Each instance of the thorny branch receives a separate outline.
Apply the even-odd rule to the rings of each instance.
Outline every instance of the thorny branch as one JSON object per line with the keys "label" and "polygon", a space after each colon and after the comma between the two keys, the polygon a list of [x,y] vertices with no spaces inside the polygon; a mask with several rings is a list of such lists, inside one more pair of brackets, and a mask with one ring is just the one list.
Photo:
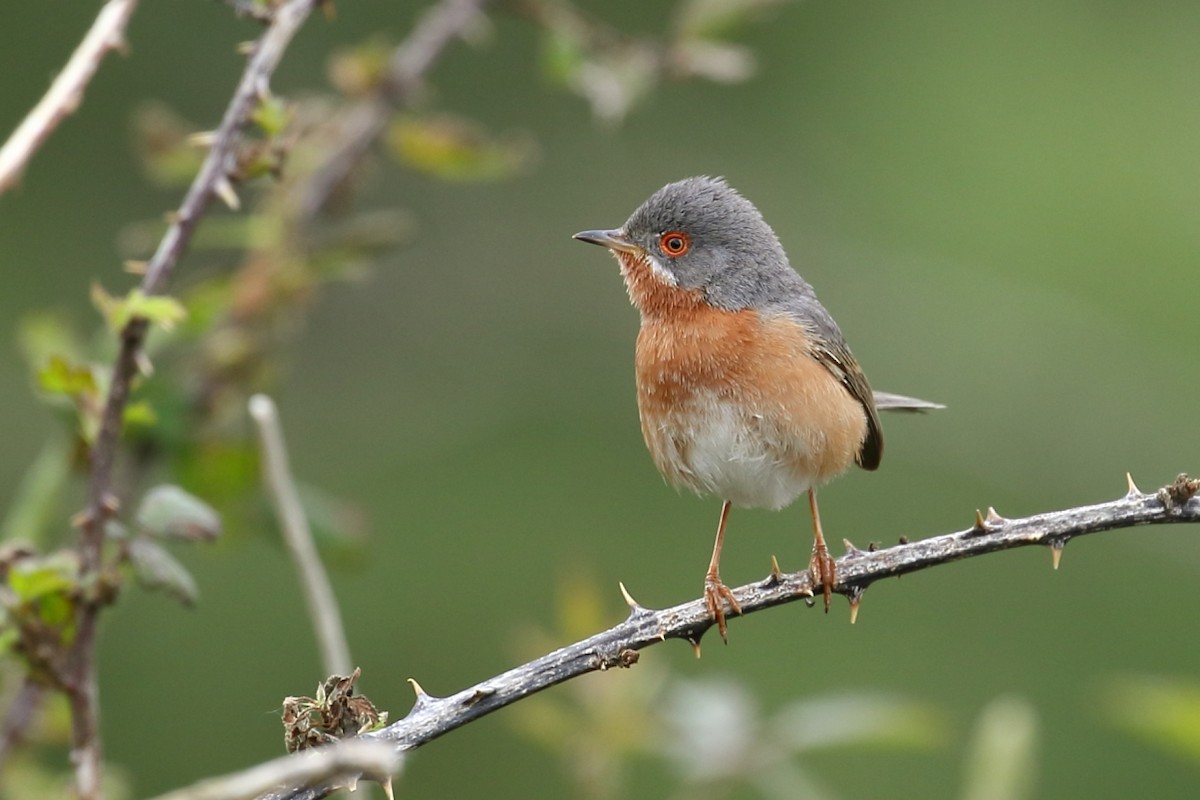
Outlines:
{"label": "thorny branch", "polygon": [[[101,797],[97,686],[94,657],[96,629],[100,610],[110,601],[113,590],[105,585],[102,559],[105,525],[119,505],[112,491],[112,472],[118,447],[124,410],[127,404],[132,383],[138,371],[149,325],[146,319],[135,317],[120,331],[120,348],[114,365],[99,431],[92,447],[87,507],[77,520],[81,528],[81,580],[95,580],[96,588],[80,600],[77,613],[77,631],[62,680],[71,704],[73,752],[77,793],[85,800]],[[147,295],[162,293],[170,279],[173,271],[214,194],[227,187],[242,130],[260,99],[266,94],[271,77],[289,43],[319,0],[290,0],[276,9],[271,23],[254,46],[245,69],[218,129],[213,134],[209,152],[167,231],[147,266],[140,288]]]}
{"label": "thorny branch", "polygon": [[59,123],[76,109],[82,100],[84,90],[94,75],[104,56],[111,50],[124,47],[124,30],[137,4],[137,0],[109,0],[101,10],[92,26],[48,91],[12,134],[0,150],[0,195],[16,184],[27,162]]}
{"label": "thorny branch", "polygon": [[[855,610],[865,589],[876,581],[991,552],[1032,545],[1049,546],[1056,562],[1068,540],[1091,533],[1137,526],[1200,521],[1200,481],[1183,475],[1153,495],[1140,492],[1130,478],[1128,493],[1119,500],[1016,519],[1004,519],[990,508],[986,516],[977,512],[975,525],[965,530],[878,550],[863,551],[852,547],[837,563],[838,593],[847,596]],[[362,736],[392,743],[401,752],[411,750],[489,713],[549,687],[589,672],[636,665],[640,650],[672,638],[691,642],[698,650],[701,637],[714,624],[702,599],[658,611],[641,607],[626,593],[631,612],[626,620],[608,630],[565,647],[447,697],[432,697],[413,682],[418,697],[406,717],[383,729]],[[784,574],[774,570],[765,579],[733,589],[744,615],[798,600],[809,600],[819,587],[807,572]],[[315,800],[329,795],[329,787],[287,789],[267,796],[270,800]]]}

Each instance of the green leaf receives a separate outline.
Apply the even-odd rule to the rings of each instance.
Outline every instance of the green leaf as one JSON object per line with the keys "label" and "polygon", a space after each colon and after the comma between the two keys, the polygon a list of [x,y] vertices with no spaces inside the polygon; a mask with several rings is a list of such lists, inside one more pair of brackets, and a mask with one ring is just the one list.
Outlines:
{"label": "green leaf", "polygon": [[139,288],[134,288],[122,299],[109,294],[97,283],[93,283],[91,294],[93,303],[104,317],[110,330],[115,333],[121,331],[133,318],[143,318],[165,330],[171,330],[181,321],[186,318],[187,312],[183,305],[176,299],[165,295],[147,295]]}
{"label": "green leaf", "polygon": [[221,532],[221,520],[217,512],[208,504],[177,486],[171,485],[160,485],[149,490],[143,498],[136,515],[137,524],[141,531],[155,537],[167,539],[180,539],[189,541],[206,540],[215,540]]}
{"label": "green leaf", "polygon": [[137,537],[129,543],[129,557],[137,579],[144,588],[155,591],[161,591],[173,597],[188,607],[194,604],[198,597],[198,588],[194,579],[184,566],[156,541],[145,537]]}
{"label": "green leaf", "polygon": [[153,428],[158,420],[155,410],[147,401],[142,400],[128,404],[123,412],[124,428]]}
{"label": "green leaf", "polygon": [[27,559],[19,561],[10,568],[7,578],[7,585],[19,601],[31,603],[55,594],[60,594],[74,590],[78,583],[78,562],[66,553],[58,553],[45,558]]}
{"label": "green leaf", "polygon": [[74,398],[82,396],[95,394],[98,387],[91,367],[70,364],[63,356],[53,355],[37,373],[37,381],[39,388],[52,394],[59,394]]}
{"label": "green leaf", "polygon": [[282,133],[290,121],[292,114],[289,104],[278,96],[272,95],[261,99],[251,116],[251,120],[269,137],[275,137]]}
{"label": "green leaf", "polygon": [[492,180],[510,176],[528,164],[534,153],[531,142],[523,138],[493,139],[472,122],[448,115],[428,116],[403,115],[396,118],[389,131],[387,139],[392,151],[399,160],[416,170],[445,180],[464,181]]}

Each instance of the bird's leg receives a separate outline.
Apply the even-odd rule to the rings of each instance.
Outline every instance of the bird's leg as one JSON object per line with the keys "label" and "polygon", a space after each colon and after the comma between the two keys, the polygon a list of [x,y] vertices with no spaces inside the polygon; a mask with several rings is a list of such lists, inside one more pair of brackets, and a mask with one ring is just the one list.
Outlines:
{"label": "bird's leg", "polygon": [[809,488],[808,493],[809,502],[814,528],[814,542],[809,569],[813,582],[819,581],[822,586],[825,610],[827,614],[831,603],[832,589],[836,582],[835,562],[829,554],[823,534],[817,501],[815,488]]}
{"label": "bird's leg", "polygon": [[705,577],[704,598],[709,614],[716,621],[721,638],[727,642],[725,613],[722,601],[727,601],[734,613],[741,615],[741,608],[730,589],[721,580],[719,574],[719,562],[727,521],[731,507],[731,502],[725,501],[722,508],[711,560]]}

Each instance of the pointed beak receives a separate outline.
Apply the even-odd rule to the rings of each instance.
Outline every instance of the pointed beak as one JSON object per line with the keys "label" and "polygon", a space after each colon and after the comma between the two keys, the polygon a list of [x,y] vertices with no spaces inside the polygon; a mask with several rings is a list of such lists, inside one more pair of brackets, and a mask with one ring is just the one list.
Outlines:
{"label": "pointed beak", "polygon": [[642,248],[634,243],[622,229],[613,229],[611,230],[590,230],[577,233],[573,235],[574,239],[606,247],[615,252],[637,254],[642,252]]}

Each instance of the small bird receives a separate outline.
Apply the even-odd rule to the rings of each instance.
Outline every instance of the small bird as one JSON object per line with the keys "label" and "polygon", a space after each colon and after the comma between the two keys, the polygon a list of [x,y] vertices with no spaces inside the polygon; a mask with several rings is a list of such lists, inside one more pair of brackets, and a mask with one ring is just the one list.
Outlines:
{"label": "small bird", "polygon": [[777,236],[754,205],[721,179],[693,177],[666,185],[648,198],[619,229],[582,231],[573,238],[609,248],[616,256],[631,301],[641,315],[635,360],[638,407],[644,441],[657,468],[670,484],[723,499],[714,547],[704,583],[704,601],[723,638],[727,635],[725,603],[739,615],[741,607],[718,573],[728,515],[732,505],[781,509],[806,492],[814,527],[814,545],[809,567],[814,583],[821,583],[826,612],[837,577],[822,531],[815,489],[855,463],[868,471],[879,467],[884,445],[877,409],[924,411],[943,406],[918,399],[873,391],[837,326],[806,281],[791,267]]}

